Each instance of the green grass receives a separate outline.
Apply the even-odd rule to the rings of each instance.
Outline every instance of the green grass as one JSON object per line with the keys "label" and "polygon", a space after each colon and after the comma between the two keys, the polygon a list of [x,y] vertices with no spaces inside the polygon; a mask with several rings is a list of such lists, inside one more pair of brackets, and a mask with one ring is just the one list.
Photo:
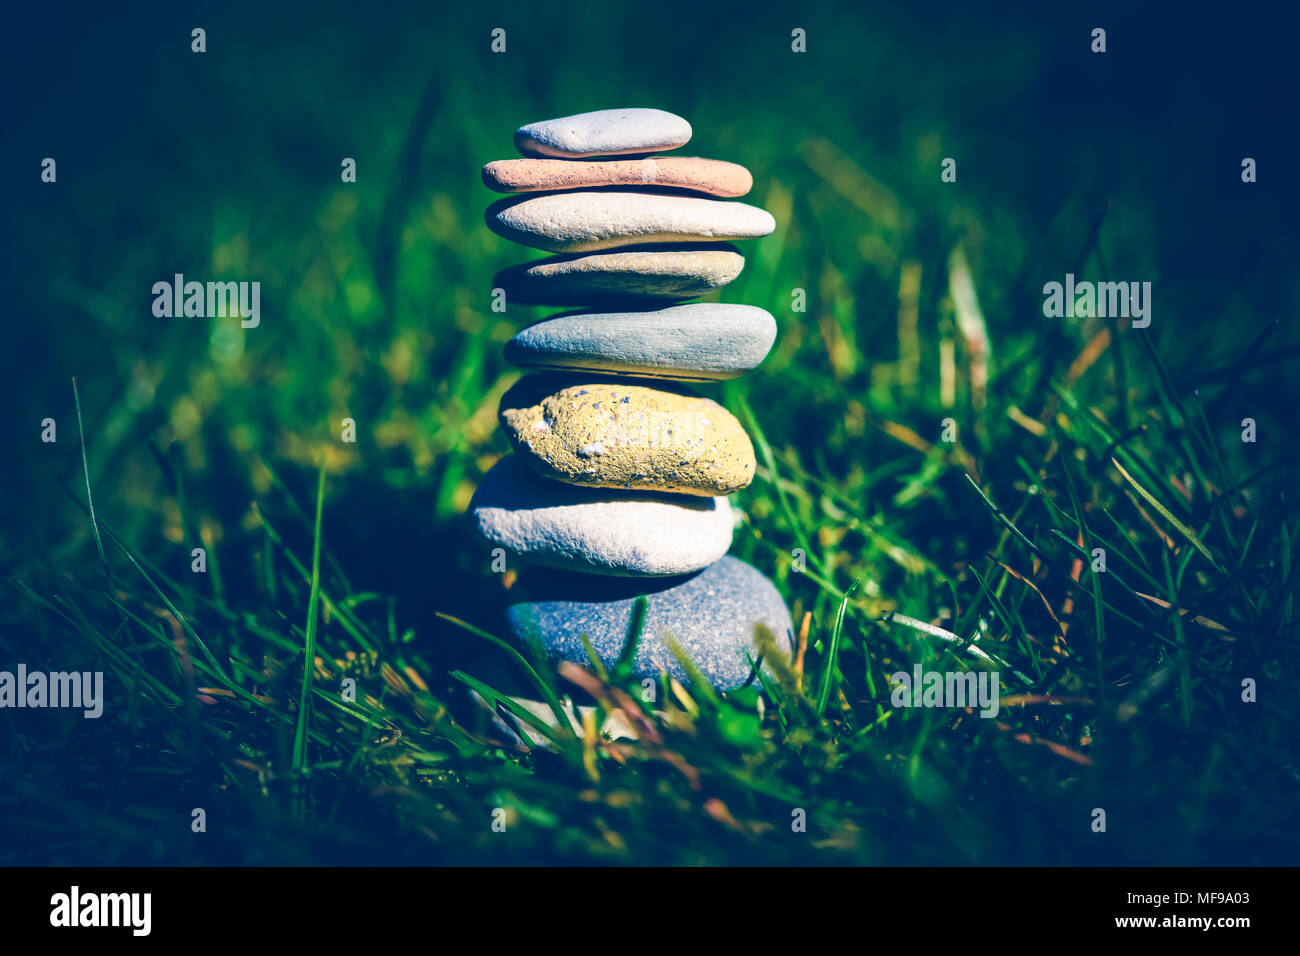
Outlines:
{"label": "green grass", "polygon": [[[1280,695],[1289,645],[1293,514],[1268,501],[1259,515],[1233,486],[1193,485],[1184,496],[1168,478],[1218,466],[1184,458],[1176,430],[1154,412],[1126,449],[1149,486],[1116,464],[1114,431],[1062,387],[1062,412],[1039,436],[1018,426],[998,428],[1010,476],[996,491],[965,473],[963,446],[900,451],[927,480],[919,502],[938,497],[965,513],[961,532],[977,541],[958,565],[914,541],[934,534],[916,510],[891,507],[888,487],[916,487],[906,475],[821,485],[794,479],[809,470],[789,445],[778,453],[760,438],[764,469],[745,498],[749,515],[738,550],[772,570],[797,611],[812,615],[803,674],[768,649],[775,676],[729,695],[663,684],[662,708],[641,707],[641,686],[621,666],[590,685],[604,714],[617,711],[647,731],[640,741],[592,741],[549,729],[472,671],[443,672],[419,630],[400,633],[388,597],[349,588],[339,555],[330,556],[326,472],[320,470],[314,518],[274,487],[253,513],[281,512],[312,555],[307,563],[269,522],[244,559],[263,565],[257,597],[242,606],[151,562],[95,517],[86,466],[86,527],[115,546],[132,574],[14,577],[55,647],[75,642],[130,695],[132,719],[106,718],[92,748],[74,723],[52,720],[35,741],[10,726],[10,751],[60,743],[101,785],[63,790],[39,816],[78,840],[79,854],[106,860],[323,860],[568,861],[1121,862],[1282,859],[1287,837],[1256,843],[1262,822],[1280,819],[1291,743],[1279,726],[1293,715],[1294,698]],[[967,713],[894,710],[888,703],[889,674],[916,661],[942,671],[994,666],[1014,703],[989,722]],[[554,708],[576,687],[477,626],[443,614]],[[551,740],[553,750],[517,754],[456,701],[460,680]],[[7,782],[6,809],[19,822],[37,812],[30,801],[66,772],[52,767]],[[207,808],[210,830],[235,831],[231,840],[184,832],[190,804]],[[811,544],[808,574],[775,556]],[[1112,833],[1089,833],[1091,807],[1107,808]],[[1241,677],[1260,683],[1260,703],[1241,703]],[[1107,572],[1090,572],[1092,547],[1107,548]],[[809,833],[789,831],[794,808],[808,811]],[[345,674],[363,689],[354,703],[339,696]],[[493,808],[506,809],[508,836],[490,829]],[[859,580],[882,582],[875,593],[859,592]],[[63,854],[57,841],[34,852]]]}
{"label": "green grass", "polygon": [[[1273,239],[1254,259],[1232,259],[1239,236],[1171,217],[1166,200],[1221,214],[1179,171],[1131,159],[1160,153],[1164,131],[1126,126],[1124,155],[1088,139],[1070,145],[986,124],[988,115],[1031,116],[1060,91],[1032,54],[1041,39],[972,20],[973,46],[933,43],[922,23],[864,18],[819,31],[815,84],[799,61],[764,54],[766,19],[744,25],[730,59],[700,67],[708,38],[642,23],[638,40],[667,59],[638,76],[600,38],[625,27],[614,9],[548,40],[558,57],[588,55],[591,68],[538,74],[526,37],[549,28],[534,14],[512,21],[512,55],[493,61],[451,40],[432,65],[424,37],[478,28],[466,20],[366,26],[368,43],[340,46],[339,76],[373,76],[363,87],[320,73],[318,44],[360,28],[325,14],[310,42],[292,42],[298,23],[269,19],[264,36],[285,39],[273,69],[245,31],[210,29],[238,69],[203,75],[162,55],[172,83],[131,85],[165,116],[173,98],[216,116],[240,103],[242,153],[232,159],[205,135],[181,135],[147,191],[120,187],[140,157],[111,151],[127,135],[104,131],[103,164],[20,211],[39,262],[15,294],[15,309],[66,308],[75,336],[17,326],[14,353],[54,356],[39,372],[15,367],[33,421],[56,417],[61,441],[40,446],[25,432],[14,494],[26,513],[5,527],[0,664],[106,670],[106,716],[0,711],[0,815],[21,838],[0,843],[0,862],[359,863],[1295,863],[1295,663],[1294,331],[1271,318],[1295,300],[1294,239],[1270,204],[1227,206]],[[604,71],[611,99],[675,108],[693,121],[698,153],[748,164],[777,233],[745,246],[745,272],[717,298],[765,306],[779,319],[779,341],[759,371],[705,390],[736,413],[754,440],[759,465],[731,551],[769,575],[789,602],[802,647],[790,662],[757,634],[766,673],[733,694],[660,680],[653,708],[628,670],[645,616],[639,608],[618,666],[563,671],[502,640],[499,615],[515,576],[493,574],[462,515],[476,484],[508,446],[495,424],[496,401],[517,377],[499,347],[542,309],[490,312],[491,275],[528,255],[487,232],[478,166],[510,154],[510,131],[525,120],[594,106],[588,74]],[[179,269],[205,279],[263,279],[264,325],[245,334],[229,319],[141,322],[141,289]],[[1089,277],[1159,278],[1154,325],[1042,318],[1040,284],[1070,271]],[[999,672],[1004,706],[999,716],[890,706],[890,674],[925,668]],[[509,697],[542,699],[557,718],[570,694],[641,728],[641,739],[612,741],[549,727]],[[470,689],[550,744],[519,753],[468,699]],[[356,187],[337,183],[338,156],[361,153]],[[1189,169],[1212,152],[1209,133],[1182,143]],[[960,159],[959,184],[940,185],[937,162]],[[1259,442],[1241,442],[1241,418],[1257,419]],[[342,418],[357,420],[358,443],[339,441]],[[194,547],[207,550],[207,573],[189,570]],[[1107,810],[1108,832],[1090,831],[1096,807]],[[1106,550],[1106,573],[1091,572],[1093,548]],[[196,807],[206,809],[207,832],[189,828]],[[146,57],[136,80],[161,75]]]}

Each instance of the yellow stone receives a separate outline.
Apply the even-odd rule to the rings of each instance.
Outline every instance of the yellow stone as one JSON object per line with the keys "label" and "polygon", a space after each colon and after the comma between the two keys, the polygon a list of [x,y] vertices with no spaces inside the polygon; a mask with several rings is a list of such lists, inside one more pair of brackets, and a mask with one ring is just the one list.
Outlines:
{"label": "yellow stone", "polygon": [[754,446],[735,417],[715,401],[655,382],[654,387],[617,380],[588,380],[557,389],[563,379],[551,376],[529,376],[503,396],[500,414],[503,427],[515,448],[533,468],[546,477],[581,486],[659,491],[708,496],[726,495],[749,485],[755,472]]}

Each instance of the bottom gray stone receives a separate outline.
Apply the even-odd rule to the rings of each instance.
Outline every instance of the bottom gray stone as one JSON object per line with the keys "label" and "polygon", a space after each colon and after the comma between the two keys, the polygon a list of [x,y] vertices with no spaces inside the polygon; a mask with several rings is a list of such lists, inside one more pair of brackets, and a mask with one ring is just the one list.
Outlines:
{"label": "bottom gray stone", "polygon": [[727,690],[747,683],[752,671],[744,652],[756,661],[760,655],[754,641],[756,626],[764,626],[774,635],[779,652],[789,654],[793,645],[793,627],[787,607],[774,585],[754,567],[729,556],[690,576],[641,581],[546,571],[520,580],[527,598],[507,607],[508,623],[517,642],[533,642],[550,657],[589,666],[582,638],[584,634],[607,669],[617,662],[627,638],[636,596],[647,595],[647,612],[633,665],[636,676],[657,678],[662,668],[684,683],[690,683],[688,674],[663,638],[670,634],[703,675],[716,689]]}

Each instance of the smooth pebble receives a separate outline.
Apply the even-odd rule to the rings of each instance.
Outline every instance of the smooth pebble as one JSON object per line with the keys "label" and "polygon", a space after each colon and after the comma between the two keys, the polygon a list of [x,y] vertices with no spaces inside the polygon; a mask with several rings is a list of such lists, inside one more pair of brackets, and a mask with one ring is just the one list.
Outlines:
{"label": "smooth pebble", "polygon": [[568,314],[546,319],[521,331],[505,345],[505,358],[522,367],[591,371],[683,380],[717,380],[734,378],[758,366],[769,352],[776,336],[776,323],[771,314],[758,307],[738,304],[694,303],[654,311]]}
{"label": "smooth pebble", "polygon": [[763,209],[743,203],[695,197],[643,192],[580,191],[500,200],[488,208],[486,218],[488,226],[507,239],[554,252],[585,252],[632,244],[728,241],[765,236],[775,231],[775,219]]}
{"label": "smooth pebble", "polygon": [[626,108],[594,111],[532,123],[518,129],[515,135],[516,146],[522,154],[570,159],[583,157],[656,152],[677,148],[688,142],[692,134],[691,126],[684,118],[662,110],[643,108]]}
{"label": "smooth pebble", "polygon": [[654,186],[689,190],[727,198],[743,196],[752,188],[753,178],[747,168],[734,163],[697,157],[658,156],[641,159],[576,162],[558,159],[519,159],[494,161],[483,166],[482,178],[485,185],[497,191],[509,193],[553,191],[618,186]]}
{"label": "smooth pebble", "polygon": [[507,617],[513,637],[521,643],[535,643],[551,657],[590,666],[583,642],[584,635],[605,667],[612,667],[619,658],[628,636],[635,599],[647,595],[646,613],[632,668],[638,677],[658,678],[661,667],[684,684],[691,680],[664,638],[670,634],[711,685],[724,691],[748,682],[752,669],[745,652],[756,662],[761,654],[755,643],[756,628],[765,627],[776,640],[776,652],[789,655],[794,631],[788,609],[776,588],[762,573],[741,560],[728,556],[694,575],[652,582],[593,578],[583,575],[547,573],[519,578],[523,599],[508,606]]}
{"label": "smooth pebble", "polygon": [[591,304],[624,300],[675,300],[707,294],[731,282],[743,269],[744,259],[732,245],[701,245],[693,246],[612,251],[550,258],[504,269],[494,279],[494,288],[504,288],[511,301],[538,304]]}
{"label": "smooth pebble", "polygon": [[557,482],[537,475],[518,455],[504,457],[486,475],[472,499],[470,511],[481,535],[492,545],[525,562],[598,574],[659,576],[680,574],[700,569],[724,556],[732,541],[734,517],[727,499],[586,488]]}

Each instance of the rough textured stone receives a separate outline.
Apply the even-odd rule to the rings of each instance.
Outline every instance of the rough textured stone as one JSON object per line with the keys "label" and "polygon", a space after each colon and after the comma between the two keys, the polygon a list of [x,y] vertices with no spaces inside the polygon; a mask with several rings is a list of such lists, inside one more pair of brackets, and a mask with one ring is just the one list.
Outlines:
{"label": "rough textured stone", "polygon": [[494,287],[505,288],[511,302],[558,304],[613,302],[620,300],[672,300],[693,297],[711,292],[734,280],[743,269],[744,259],[732,245],[699,245],[680,247],[655,247],[650,249],[626,250],[551,258],[508,268],[494,278]]}
{"label": "rough textured stone", "polygon": [[661,576],[682,574],[705,567],[725,554],[732,540],[735,518],[726,499],[587,488],[555,482],[540,476],[514,454],[499,461],[484,478],[469,507],[478,529],[491,546],[505,548],[512,556],[526,562],[600,574]]}
{"label": "rough textured stone", "polygon": [[488,207],[486,221],[491,229],[514,241],[555,252],[583,252],[634,244],[724,241],[765,236],[775,229],[775,221],[767,211],[747,204],[695,197],[639,192],[601,191],[577,191],[501,200]]}
{"label": "rough textured stone", "polygon": [[583,157],[658,152],[680,147],[689,141],[692,134],[691,125],[681,117],[663,110],[643,108],[626,108],[595,111],[533,123],[522,127],[515,134],[515,144],[522,154],[572,159]]}
{"label": "rough textured stone", "polygon": [[657,677],[661,667],[686,684],[690,679],[663,637],[670,634],[713,686],[725,690],[748,682],[752,668],[743,655],[746,650],[755,661],[760,655],[753,638],[759,624],[773,633],[779,653],[790,654],[793,638],[791,617],[780,594],[767,578],[750,565],[729,556],[690,577],[643,581],[627,579],[594,579],[589,576],[547,572],[520,576],[521,599],[506,609],[512,634],[518,642],[535,642],[552,657],[589,666],[582,639],[585,635],[606,668],[615,664],[627,639],[635,597],[647,595],[646,615],[632,668],[639,677]]}
{"label": "rough textured stone", "polygon": [[761,363],[774,342],[777,323],[764,309],[740,304],[698,303],[670,307],[659,311],[569,314],[546,319],[521,331],[505,346],[505,356],[511,362],[526,367],[622,373],[682,380],[717,380],[737,377]]}
{"label": "rough textured stone", "polygon": [[500,412],[502,424],[515,449],[543,476],[582,486],[675,492],[693,495],[726,495],[750,484],[756,466],[752,444],[737,420],[720,405],[669,383],[639,384],[634,380],[602,380],[538,375],[524,378],[503,397]]}
{"label": "rough textured stone", "polygon": [[647,185],[683,189],[729,198],[744,196],[752,187],[752,174],[744,167],[733,163],[703,158],[670,156],[640,159],[579,162],[553,159],[520,159],[495,161],[484,166],[482,172],[483,183],[496,191],[510,193],[586,189],[602,187]]}

